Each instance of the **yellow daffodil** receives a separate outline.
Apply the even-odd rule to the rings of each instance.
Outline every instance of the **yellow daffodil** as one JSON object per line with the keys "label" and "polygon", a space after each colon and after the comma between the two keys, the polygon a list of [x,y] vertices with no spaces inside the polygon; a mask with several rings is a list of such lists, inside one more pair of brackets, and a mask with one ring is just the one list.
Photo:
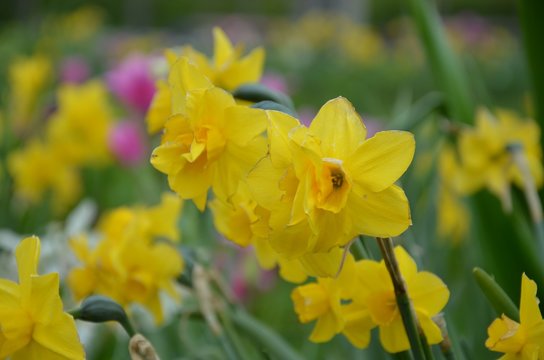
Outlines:
{"label": "yellow daffodil", "polygon": [[38,260],[40,249],[40,243],[38,237],[30,237],[23,240],[16,249],[16,257],[18,265],[19,284],[5,279],[0,279],[0,359],[8,357],[14,360],[23,360],[84,359],[85,355],[83,348],[79,340],[75,323],[73,317],[63,311],[63,305],[59,293],[59,277],[57,273],[42,275],[37,275]]}
{"label": "yellow daffodil", "polygon": [[171,94],[169,86],[163,79],[156,82],[156,90],[146,116],[147,130],[149,134],[155,134],[162,130],[166,121],[171,114]]}
{"label": "yellow daffodil", "polygon": [[536,296],[537,292],[537,284],[523,273],[522,277],[520,307],[520,323],[515,322],[503,314],[501,318],[495,319],[488,329],[488,338],[485,344],[490,350],[505,353],[500,359],[509,360],[519,360],[544,359],[544,322],[539,307],[539,301]]}
{"label": "yellow daffodil", "polygon": [[33,204],[43,200],[48,192],[51,191],[51,199],[53,208],[58,211],[65,210],[68,206],[72,205],[81,192],[79,175],[74,167],[66,161],[63,155],[54,148],[37,140],[32,140],[23,148],[15,151],[9,154],[8,159],[8,170],[14,181],[16,195],[21,199]]}
{"label": "yellow daffodil", "polygon": [[323,278],[319,278],[317,283],[313,283],[297,287],[293,290],[291,297],[295,307],[295,310],[301,323],[307,323],[317,319],[317,322],[310,336],[310,340],[314,342],[324,342],[328,341],[344,327],[344,321],[341,313],[340,290],[334,279]]}
{"label": "yellow daffodil", "polygon": [[9,80],[11,92],[12,117],[14,120],[14,125],[17,131],[24,130],[30,123],[40,92],[43,91],[48,81],[51,77],[52,67],[49,59],[41,55],[36,55],[28,58],[17,59],[12,63],[9,69]]}
{"label": "yellow daffodil", "polygon": [[184,111],[171,117],[166,124],[161,144],[153,151],[151,162],[154,167],[167,175],[170,187],[184,199],[192,199],[199,209],[204,210],[208,190],[211,186],[218,197],[226,199],[235,193],[239,182],[245,175],[266,152],[266,146],[264,138],[260,136],[266,126],[264,111],[237,105],[230,94],[218,88],[213,87],[205,89],[197,89],[186,94],[185,103],[173,101],[173,106],[182,106]]}
{"label": "yellow daffodil", "polygon": [[205,55],[195,50],[190,46],[183,46],[181,56],[187,56],[214,85],[222,88],[231,91],[244,84],[258,82],[262,74],[265,54],[264,49],[260,47],[253,50],[246,56],[242,56],[244,46],[240,45],[234,46],[224,32],[216,26],[213,30],[214,44],[214,52],[213,59],[209,60]]}
{"label": "yellow daffodil", "polygon": [[513,165],[511,154],[507,149],[508,145],[517,144],[521,145],[528,162],[531,174],[537,186],[541,187],[543,180],[542,156],[540,145],[540,130],[537,124],[531,120],[521,120],[514,113],[502,110],[496,111],[495,116],[483,109],[477,112],[476,127],[462,131],[459,141],[459,150],[462,166],[467,175],[463,190],[467,193],[472,193],[485,186],[504,201],[508,196],[510,183],[514,182],[519,186],[523,186],[523,178],[517,166]]}
{"label": "yellow daffodil", "polygon": [[309,128],[305,128],[295,119],[285,114],[268,110],[269,124],[268,132],[269,144],[269,156],[258,163],[248,176],[248,182],[253,196],[260,205],[271,212],[270,221],[271,232],[270,243],[277,252],[289,258],[296,258],[317,253],[330,253],[336,247],[345,245],[357,234],[383,237],[396,236],[403,232],[411,223],[408,201],[404,193],[395,183],[411,162],[415,148],[413,136],[409,132],[397,131],[383,131],[368,139],[364,125],[350,103],[345,98],[338,98],[328,102],[322,107]]}
{"label": "yellow daffodil", "polygon": [[158,236],[176,241],[179,236],[177,228],[177,220],[181,206],[181,200],[174,194],[165,194],[161,204],[150,208],[117,208],[99,222],[99,228],[102,238],[94,248],[90,246],[86,236],[79,236],[72,239],[70,244],[82,266],[72,269],[68,278],[68,282],[77,300],[93,294],[106,295],[124,306],[134,303],[140,303],[149,309],[153,314],[157,323],[162,323],[164,316],[160,300],[160,292],[164,290],[173,298],[179,300],[179,295],[175,288],[175,279],[183,272],[184,263],[179,253],[168,243],[154,241]]}
{"label": "yellow daffodil", "polygon": [[47,133],[47,142],[54,145],[64,156],[69,162],[79,165],[98,164],[106,162],[111,158],[108,145],[108,136],[113,119],[113,113],[108,101],[107,90],[101,82],[92,81],[82,85],[65,85],[58,91],[58,111],[50,118]]}
{"label": "yellow daffodil", "polygon": [[[394,288],[383,260],[379,262],[368,260],[362,260],[357,263],[357,279],[358,283],[353,294],[353,302],[344,308],[344,315],[346,319],[346,327],[344,333],[355,346],[364,347],[368,344],[370,330],[377,325],[380,331],[380,341],[385,350],[392,353],[408,350],[410,346],[397,305]],[[418,272],[416,263],[402,247],[396,246],[395,251],[401,273],[405,279],[408,295],[412,303],[419,322],[430,344],[437,344],[443,339],[440,330],[436,324],[432,321],[432,317],[441,312],[449,299],[449,292],[445,284],[434,274],[424,271]]]}

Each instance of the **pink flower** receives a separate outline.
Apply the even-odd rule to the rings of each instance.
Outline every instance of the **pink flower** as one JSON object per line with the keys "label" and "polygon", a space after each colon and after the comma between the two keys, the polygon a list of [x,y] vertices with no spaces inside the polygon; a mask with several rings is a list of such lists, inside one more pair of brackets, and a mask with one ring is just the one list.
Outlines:
{"label": "pink flower", "polygon": [[60,73],[60,81],[64,83],[73,83],[77,84],[82,83],[89,78],[90,74],[90,68],[88,62],[84,58],[76,56],[68,57],[63,60],[61,64]]}
{"label": "pink flower", "polygon": [[127,105],[134,108],[143,113],[146,112],[149,106],[155,92],[155,81],[152,77],[150,60],[140,55],[132,55],[107,74],[106,77],[108,84],[113,93],[123,102]]}
{"label": "pink flower", "polygon": [[109,146],[111,151],[122,165],[127,166],[132,166],[136,165],[142,161],[146,155],[146,146],[142,132],[137,123],[133,121],[121,121],[116,124],[109,135]]}

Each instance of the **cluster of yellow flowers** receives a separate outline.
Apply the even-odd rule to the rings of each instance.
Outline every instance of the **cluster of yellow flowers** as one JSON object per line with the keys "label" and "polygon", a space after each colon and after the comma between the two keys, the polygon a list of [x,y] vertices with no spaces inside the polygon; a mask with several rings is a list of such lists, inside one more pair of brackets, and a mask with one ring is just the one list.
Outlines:
{"label": "cluster of yellow flowers", "polygon": [[[311,341],[320,342],[329,341],[335,334],[342,333],[355,347],[364,348],[369,345],[371,328],[379,327],[381,344],[386,351],[393,353],[408,350],[410,346],[397,305],[393,284],[383,261],[361,260],[356,262],[349,256],[341,273],[337,278],[318,278],[316,282],[297,287],[292,291],[292,297],[298,317],[302,323],[318,320],[310,337]],[[446,285],[436,276],[426,271],[418,272],[415,262],[402,247],[398,246],[395,250],[401,272],[405,279],[410,298],[421,326],[429,344],[439,343],[443,337],[438,327],[431,318],[441,312],[450,297]]]}
{"label": "cluster of yellow flowers", "polygon": [[537,292],[537,284],[523,273],[522,277],[520,307],[520,322],[518,323],[504,315],[494,321],[488,328],[488,338],[485,344],[490,350],[505,353],[501,359],[544,359],[544,322],[539,307],[539,300],[536,296]]}
{"label": "cluster of yellow flowers", "polygon": [[79,340],[73,317],[63,311],[63,305],[59,293],[59,275],[55,273],[43,275],[38,275],[38,259],[40,252],[40,240],[36,237],[30,237],[23,240],[16,249],[16,257],[18,265],[18,283],[5,279],[0,279],[0,359],[10,358],[14,360],[41,359],[85,359],[83,347]]}
{"label": "cluster of yellow flowers", "polygon": [[[524,186],[524,176],[530,176],[537,187],[541,187],[544,181],[544,172],[542,164],[542,154],[540,146],[540,130],[537,123],[530,119],[524,120],[518,118],[516,114],[505,110],[497,110],[494,115],[485,109],[480,109],[477,114],[475,127],[461,128],[456,149],[446,145],[441,153],[439,170],[442,184],[439,200],[439,230],[442,235],[452,234],[454,238],[460,239],[465,235],[468,225],[468,215],[467,210],[462,203],[460,197],[470,195],[482,189],[486,188],[501,199],[504,208],[508,210],[510,206],[510,184],[513,183],[520,187]],[[519,166],[515,163],[509,146],[520,146],[528,166],[529,174],[524,175]]]}
{"label": "cluster of yellow flowers", "polygon": [[81,235],[71,239],[70,244],[82,266],[72,269],[68,277],[68,283],[78,301],[92,294],[97,294],[107,296],[124,306],[134,303],[142,304],[152,312],[157,323],[161,323],[164,318],[159,293],[164,290],[175,300],[179,301],[179,294],[175,285],[176,279],[183,271],[184,263],[180,253],[169,243],[179,241],[180,236],[177,224],[182,208],[182,201],[176,194],[164,193],[160,204],[153,207],[123,207],[113,210],[101,219],[98,228],[99,242],[92,248],[88,235]]}
{"label": "cluster of yellow flowers", "polygon": [[79,176],[78,168],[84,166],[102,164],[109,161],[110,156],[107,144],[108,133],[113,120],[113,113],[108,101],[108,95],[105,87],[100,81],[91,81],[82,85],[63,85],[58,92],[58,109],[47,121],[44,138],[35,137],[29,140],[24,147],[9,154],[8,161],[8,169],[14,181],[16,194],[22,199],[31,203],[37,203],[50,191],[52,196],[53,206],[56,210],[63,210],[77,199],[81,190],[81,182]]}
{"label": "cluster of yellow flowers", "polygon": [[[318,277],[318,282],[299,287],[292,294],[301,322],[319,319],[310,340],[326,341],[341,331],[357,346],[363,347],[368,344],[371,328],[380,326],[384,347],[391,352],[406,350],[409,345],[395,301],[393,286],[383,263],[366,260],[355,262],[348,252],[351,240],[360,234],[378,237],[398,236],[411,225],[409,204],[403,190],[395,184],[413,160],[415,144],[412,134],[402,131],[383,131],[367,139],[366,127],[349,101],[341,97],[329,101],[321,109],[308,128],[294,117],[279,111],[257,109],[238,104],[227,90],[232,90],[232,82],[221,77],[232,72],[218,70],[220,63],[224,68],[249,69],[254,76],[244,81],[257,81],[261,71],[253,72],[262,58],[253,54],[241,59],[221,30],[215,29],[215,68],[200,54],[186,48],[176,60],[169,54],[171,67],[168,80],[156,96],[147,121],[153,131],[164,127],[161,143],[153,152],[151,164],[167,175],[170,187],[185,199],[191,199],[201,211],[206,207],[209,189],[213,190],[214,198],[210,203],[216,227],[228,239],[241,246],[254,245],[260,263],[264,268],[280,267],[280,273],[286,280],[301,283],[309,276]],[[449,294],[445,285],[434,275],[424,272],[418,273],[414,262],[402,248],[397,248],[402,269],[423,328],[431,343],[441,342],[442,334],[431,318],[445,307]]]}

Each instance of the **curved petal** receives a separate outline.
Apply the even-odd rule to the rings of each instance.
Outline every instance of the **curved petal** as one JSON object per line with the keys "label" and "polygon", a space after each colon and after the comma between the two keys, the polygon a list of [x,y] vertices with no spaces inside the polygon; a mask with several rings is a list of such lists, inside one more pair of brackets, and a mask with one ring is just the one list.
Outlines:
{"label": "curved petal", "polygon": [[521,292],[520,307],[520,321],[523,326],[528,328],[542,321],[542,316],[539,307],[539,301],[537,297],[537,286],[535,282],[527,277],[525,273],[523,273],[522,276]]}
{"label": "curved petal", "polygon": [[358,147],[346,163],[346,167],[349,171],[354,181],[374,192],[378,192],[383,190],[394,184],[406,170],[412,161],[415,149],[415,140],[411,133],[404,131],[382,131],[368,139]]}
{"label": "curved petal", "polygon": [[231,41],[229,39],[222,29],[218,27],[213,27],[214,49],[214,60],[215,66],[219,68],[225,64],[231,58],[234,51]]}
{"label": "curved petal", "polygon": [[23,306],[27,308],[28,312],[32,315],[32,319],[37,323],[47,323],[51,321],[51,317],[55,315],[58,312],[62,312],[62,301],[59,294],[59,277],[58,273],[50,273],[50,274],[39,276],[34,276],[30,279],[31,291],[29,298],[22,301]]}
{"label": "curved petal", "polygon": [[432,273],[423,271],[418,273],[409,280],[407,280],[407,284],[409,295],[416,310],[423,309],[431,316],[433,316],[441,311],[449,300],[449,290],[442,280]]}
{"label": "curved petal", "polygon": [[400,271],[402,275],[406,282],[409,282],[411,278],[417,274],[417,266],[414,260],[403,247],[399,245],[395,247],[394,251],[396,256]]}
{"label": "curved petal", "polygon": [[379,330],[381,343],[385,350],[390,353],[394,353],[404,351],[409,349],[410,347],[409,341],[404,327],[400,315],[390,324],[385,326],[380,326]]}
{"label": "curved petal", "polygon": [[[34,341],[63,358],[70,359],[84,359],[85,355],[82,344],[80,343],[74,319],[69,315],[63,312],[56,312],[49,323],[45,324],[37,323],[34,329],[33,337]],[[42,357],[39,359],[45,359],[48,357]]]}
{"label": "curved petal", "polygon": [[299,260],[305,271],[308,275],[316,277],[334,277],[339,272],[341,263],[342,262],[343,252],[341,248],[335,247],[328,252],[310,253],[304,255],[299,258]]}
{"label": "curved petal", "polygon": [[321,139],[321,148],[324,156],[339,159],[345,159],[352,154],[355,150],[366,138],[366,129],[361,119],[349,101],[343,97],[339,97],[329,101],[323,105],[309,127],[310,131]]}
{"label": "curved petal", "polygon": [[345,325],[343,329],[342,334],[347,337],[351,344],[360,349],[367,347],[370,341],[371,329],[376,326],[373,322],[366,309],[358,307],[352,304],[343,307],[343,316],[345,320]]}
{"label": "curved petal", "polygon": [[245,145],[256,137],[263,133],[266,128],[267,124],[266,114],[264,110],[256,109],[237,105],[226,109],[225,114],[226,120],[226,135],[227,141],[231,141],[241,146]]}
{"label": "curved petal", "polygon": [[330,311],[319,317],[315,326],[310,336],[310,341],[318,343],[327,342],[339,332],[340,332],[343,327],[344,323],[342,317],[337,316],[334,312]]}
{"label": "curved petal", "polygon": [[353,194],[349,197],[346,205],[346,209],[351,217],[353,226],[356,233],[376,237],[392,237],[400,235],[403,232],[411,225],[411,219],[409,205],[407,198],[402,189],[394,185],[378,193],[365,193],[353,187]]}
{"label": "curved petal", "polygon": [[35,236],[31,236],[26,238],[20,242],[16,249],[15,253],[18,267],[18,271],[19,281],[21,283],[28,280],[31,276],[37,274],[38,259],[40,252],[40,243],[39,238]]}
{"label": "curved petal", "polygon": [[259,47],[250,52],[249,54],[240,60],[233,63],[223,72],[219,76],[217,82],[227,90],[233,90],[243,84],[254,83],[258,82],[261,77],[264,63],[265,53],[264,49]]}
{"label": "curved petal", "polygon": [[429,315],[420,311],[416,311],[419,323],[425,335],[427,342],[431,345],[440,343],[443,339],[441,331],[437,324],[433,321]]}
{"label": "curved petal", "polygon": [[287,167],[292,165],[292,154],[289,145],[289,132],[296,127],[301,126],[300,122],[296,119],[287,114],[276,111],[266,111],[268,119],[268,126],[267,133],[270,149],[270,155],[272,163],[277,167]]}

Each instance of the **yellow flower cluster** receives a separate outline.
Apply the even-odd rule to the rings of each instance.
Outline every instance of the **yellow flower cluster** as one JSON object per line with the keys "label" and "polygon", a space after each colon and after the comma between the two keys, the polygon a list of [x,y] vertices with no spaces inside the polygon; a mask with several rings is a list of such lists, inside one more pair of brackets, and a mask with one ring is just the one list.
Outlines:
{"label": "yellow flower cluster", "polygon": [[494,321],[488,328],[488,338],[485,344],[491,351],[501,352],[505,354],[501,359],[518,359],[522,360],[537,359],[544,359],[544,322],[539,307],[539,301],[536,296],[537,292],[537,284],[523,273],[522,278],[520,308],[520,324],[504,315]]}
{"label": "yellow flower cluster", "polygon": [[44,275],[38,275],[37,270],[40,251],[40,240],[36,237],[30,237],[23,240],[16,249],[19,283],[4,279],[0,279],[0,359],[10,358],[14,360],[41,359],[45,360],[62,359],[85,359],[83,347],[79,340],[75,323],[73,317],[63,311],[63,305],[59,293],[59,275],[55,273]]}
{"label": "yellow flower cluster", "polygon": [[[378,327],[380,341],[385,350],[392,353],[408,350],[410,346],[397,304],[393,285],[383,260],[379,262],[368,260],[360,260],[356,262],[349,256],[341,273],[337,278],[318,278],[316,282],[297,287],[293,291],[291,296],[300,322],[305,323],[318,320],[310,336],[312,342],[325,342],[341,332],[355,347],[364,348],[368,346],[372,329]],[[429,344],[437,344],[443,339],[439,328],[431,318],[442,311],[449,298],[449,292],[446,286],[437,276],[425,271],[418,272],[416,263],[402,247],[398,246],[395,250],[401,272],[405,280],[408,294]]]}
{"label": "yellow flower cluster", "polygon": [[164,289],[174,300],[179,300],[179,294],[175,287],[176,277],[182,273],[184,265],[183,259],[173,246],[167,242],[157,240],[179,241],[180,236],[177,223],[182,207],[182,201],[176,194],[164,193],[160,204],[149,208],[135,207],[131,208],[125,207],[117,208],[102,218],[98,225],[100,241],[92,248],[87,236],[83,235],[73,238],[70,243],[71,247],[82,266],[72,269],[68,278],[69,285],[78,300],[93,294],[98,294],[107,296],[124,306],[134,303],[142,304],[150,310],[158,324],[163,321],[163,311],[159,295]]}
{"label": "yellow flower cluster", "polygon": [[521,170],[514,161],[509,146],[520,146],[527,161],[530,175],[537,187],[541,187],[544,180],[544,172],[542,164],[542,154],[540,146],[540,129],[535,121],[521,119],[515,114],[509,111],[497,110],[494,115],[484,109],[480,109],[477,114],[475,127],[462,128],[456,149],[446,146],[441,154],[440,163],[440,172],[442,183],[442,190],[439,205],[439,232],[461,239],[467,229],[467,223],[468,215],[461,202],[459,197],[473,194],[481,189],[486,188],[501,199],[504,209],[510,208],[510,183],[523,187],[523,175]]}
{"label": "yellow flower cluster", "polygon": [[[207,87],[212,85],[231,91],[244,84],[258,82],[262,74],[265,53],[263,48],[257,48],[253,50],[246,56],[242,56],[244,46],[239,44],[235,47],[220,28],[213,28],[214,40],[214,55],[212,60],[208,59],[205,55],[189,46],[182,47],[180,55],[176,54],[173,50],[167,50],[165,55],[171,68],[168,83],[161,79],[156,83],[157,91],[150,106],[146,119],[149,133],[154,134],[161,130],[168,118],[177,113],[172,107],[173,98],[179,99],[185,96],[185,92],[195,87]],[[198,72],[206,78],[208,82],[199,84],[181,83],[184,76],[183,67],[177,61],[187,61],[197,68]]]}
{"label": "yellow flower cluster", "polygon": [[103,84],[97,81],[92,81],[82,85],[64,85],[58,92],[58,109],[48,120],[45,131],[45,139],[34,138],[29,141],[24,148],[12,152],[8,158],[8,169],[14,180],[16,194],[21,198],[31,203],[36,203],[43,199],[49,190],[52,194],[53,206],[56,210],[63,210],[74,202],[79,195],[80,189],[80,182],[78,168],[84,166],[102,164],[110,160],[110,156],[107,144],[107,138],[113,118],[112,111],[108,103],[107,91]]}
{"label": "yellow flower cluster", "polygon": [[[415,145],[412,134],[400,131],[383,131],[366,140],[366,127],[347,99],[337,98],[324,105],[308,129],[293,117],[280,112],[260,110],[236,104],[231,94],[215,86],[199,65],[189,57],[181,56],[171,66],[166,90],[169,94],[170,112],[165,124],[161,143],[153,152],[151,162],[155,168],[168,175],[169,186],[185,199],[191,199],[202,211],[206,205],[208,190],[212,189],[215,196],[211,206],[218,230],[229,239],[242,246],[255,245],[260,263],[267,269],[279,263],[282,276],[290,281],[301,282],[308,276],[332,276],[338,271],[344,246],[359,234],[383,237],[397,236],[411,224],[409,205],[404,192],[394,184],[412,161]],[[232,48],[222,33],[216,29],[216,61],[231,53]],[[256,61],[249,66],[244,61],[253,57],[249,55],[239,62],[246,64],[247,72],[253,74]],[[261,135],[267,129],[267,139]]]}

